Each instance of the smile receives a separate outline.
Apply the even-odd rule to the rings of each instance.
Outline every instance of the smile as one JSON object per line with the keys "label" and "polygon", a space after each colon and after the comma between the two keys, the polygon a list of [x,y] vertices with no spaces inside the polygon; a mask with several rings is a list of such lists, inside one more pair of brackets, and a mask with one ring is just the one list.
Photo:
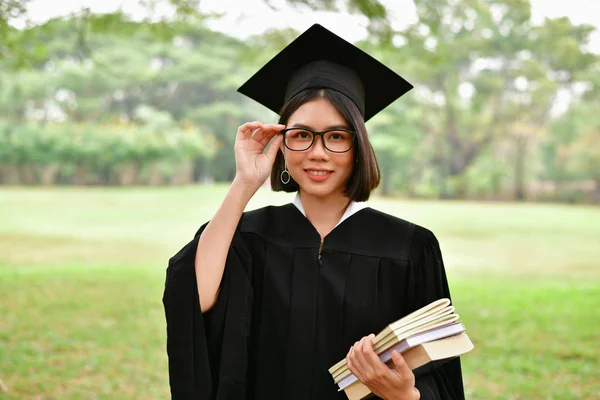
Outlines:
{"label": "smile", "polygon": [[321,176],[326,175],[331,173],[331,171],[317,170],[306,170],[306,172],[312,175],[319,176]]}

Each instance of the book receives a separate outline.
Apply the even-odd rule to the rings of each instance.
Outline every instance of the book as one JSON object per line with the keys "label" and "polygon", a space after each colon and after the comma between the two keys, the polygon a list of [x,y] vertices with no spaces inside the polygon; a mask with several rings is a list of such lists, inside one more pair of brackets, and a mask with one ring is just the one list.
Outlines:
{"label": "book", "polygon": [[[466,333],[466,329],[460,321],[449,299],[444,298],[435,301],[398,320],[391,323],[378,333],[372,341],[373,349],[383,362],[391,365],[392,352],[396,350],[401,353],[415,374],[416,368],[420,374],[425,369],[433,368],[446,360],[459,356],[469,351],[474,347]],[[351,399],[359,399],[370,393],[369,389],[357,379],[347,367],[345,358],[328,369],[339,390],[344,390]]]}
{"label": "book", "polygon": [[[406,351],[402,354],[407,364],[416,376],[426,373],[432,368],[436,368],[446,362],[472,350],[474,346],[467,334],[464,332],[457,335],[431,342],[421,344]],[[371,390],[360,381],[356,380],[354,382],[342,389],[350,400],[360,400],[371,394]]]}
{"label": "book", "polygon": [[[442,298],[429,304],[398,320],[390,324],[381,331],[376,336],[372,341],[375,352],[379,354],[412,335],[451,324],[458,321],[459,317],[454,311],[454,307],[450,305],[450,300],[446,298]],[[330,374],[335,378],[341,376],[347,371],[346,360],[344,358],[329,369]]]}
{"label": "book", "polygon": [[[395,350],[401,354],[408,350],[421,344],[446,338],[464,333],[466,330],[462,323],[453,323],[448,325],[432,329],[412,335],[402,340],[395,345],[378,354],[382,362],[386,363],[392,359],[392,352]],[[334,376],[334,380],[342,389],[358,379],[347,369],[343,370],[345,371],[332,376]]]}

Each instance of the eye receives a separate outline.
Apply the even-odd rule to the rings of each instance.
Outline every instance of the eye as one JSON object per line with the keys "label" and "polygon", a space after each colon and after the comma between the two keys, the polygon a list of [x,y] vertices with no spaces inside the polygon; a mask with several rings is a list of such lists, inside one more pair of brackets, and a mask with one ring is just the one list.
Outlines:
{"label": "eye", "polygon": [[343,131],[331,131],[326,134],[328,140],[335,141],[345,141],[350,139],[351,138],[351,134],[347,132]]}
{"label": "eye", "polygon": [[312,133],[308,131],[300,129],[290,129],[287,133],[286,137],[287,136],[289,140],[312,140]]}

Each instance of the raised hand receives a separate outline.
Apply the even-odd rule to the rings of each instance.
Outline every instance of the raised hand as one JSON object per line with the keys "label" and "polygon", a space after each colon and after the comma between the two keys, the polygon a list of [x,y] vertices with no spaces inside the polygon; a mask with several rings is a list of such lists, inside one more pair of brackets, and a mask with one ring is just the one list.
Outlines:
{"label": "raised hand", "polygon": [[380,359],[373,349],[372,344],[372,340],[375,336],[370,334],[354,344],[348,353],[346,358],[348,369],[376,395],[387,400],[416,400],[420,399],[420,394],[418,390],[415,386],[415,379],[414,375],[400,354],[396,350],[392,354],[393,366],[389,367],[384,363]]}
{"label": "raised hand", "polygon": [[[246,123],[240,126],[237,131],[235,146],[236,172],[236,181],[251,188],[258,190],[265,181],[269,175],[275,159],[279,146],[284,138],[276,135],[286,126],[279,124],[264,124],[259,121],[255,121]],[[265,148],[274,137],[275,137],[266,153]]]}

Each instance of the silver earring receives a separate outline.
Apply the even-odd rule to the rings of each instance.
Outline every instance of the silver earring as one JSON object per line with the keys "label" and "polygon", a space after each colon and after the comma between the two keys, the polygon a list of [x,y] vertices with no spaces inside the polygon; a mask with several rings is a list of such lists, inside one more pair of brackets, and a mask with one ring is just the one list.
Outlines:
{"label": "silver earring", "polygon": [[[291,179],[291,176],[288,170],[287,169],[287,162],[284,157],[284,169],[281,173],[280,178],[281,182],[285,185],[289,183]],[[284,177],[285,175],[285,179]]]}

